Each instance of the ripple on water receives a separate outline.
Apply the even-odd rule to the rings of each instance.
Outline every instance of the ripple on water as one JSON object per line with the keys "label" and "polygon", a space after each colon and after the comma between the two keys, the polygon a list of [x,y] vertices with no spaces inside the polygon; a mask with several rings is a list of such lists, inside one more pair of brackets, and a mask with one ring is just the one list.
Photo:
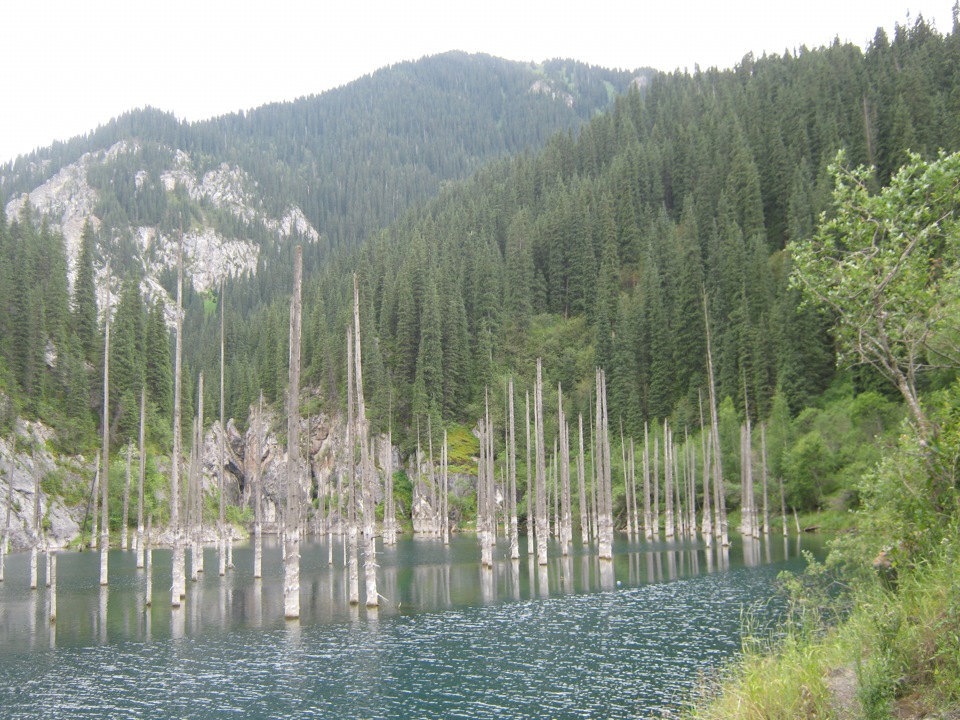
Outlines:
{"label": "ripple on water", "polygon": [[[511,599],[465,607],[449,605],[408,614],[385,611],[376,618],[342,612],[329,614],[333,619],[299,625],[250,623],[250,609],[232,610],[240,620],[215,625],[218,629],[175,638],[157,623],[151,638],[143,623],[152,616],[134,612],[122,618],[123,626],[106,623],[108,641],[102,643],[95,596],[72,630],[67,617],[61,630],[70,641],[44,647],[26,643],[12,654],[0,647],[0,717],[120,718],[304,717],[361,718],[647,717],[682,703],[699,676],[739,652],[742,611],[770,595],[774,578],[783,565],[755,568],[741,567],[664,583],[638,584],[611,592],[585,592],[542,598]],[[225,594],[235,602],[253,602],[236,587]],[[223,592],[208,593],[215,605],[198,612],[217,613]],[[764,617],[778,610],[775,602],[757,611]],[[43,606],[34,599],[33,618],[42,617]],[[264,608],[279,599],[263,592]],[[111,603],[125,591],[111,589]],[[170,610],[155,610],[153,618],[161,618]]]}

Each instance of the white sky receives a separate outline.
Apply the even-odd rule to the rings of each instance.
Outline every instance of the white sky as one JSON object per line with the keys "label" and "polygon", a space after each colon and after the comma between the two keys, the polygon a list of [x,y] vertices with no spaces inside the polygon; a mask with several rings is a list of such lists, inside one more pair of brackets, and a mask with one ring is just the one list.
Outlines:
{"label": "white sky", "polygon": [[31,150],[90,131],[127,110],[150,105],[192,121],[321,92],[390,64],[455,49],[525,61],[567,57],[606,67],[675,69],[735,65],[748,51],[758,55],[829,44],[835,36],[865,46],[880,25],[892,36],[894,25],[921,14],[944,34],[952,29],[952,0],[675,0],[655,3],[648,0],[482,0],[258,0],[4,0],[0,5],[0,89],[0,164]]}

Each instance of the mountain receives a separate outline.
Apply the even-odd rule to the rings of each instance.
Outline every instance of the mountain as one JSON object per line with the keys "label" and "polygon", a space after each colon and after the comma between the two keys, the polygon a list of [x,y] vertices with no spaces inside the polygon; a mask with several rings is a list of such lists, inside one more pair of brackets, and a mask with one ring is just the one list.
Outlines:
{"label": "mountain", "polygon": [[[102,307],[108,296],[122,318],[156,306],[171,324],[177,239],[182,235],[185,255],[185,363],[199,371],[219,362],[206,343],[211,303],[222,280],[230,280],[232,325],[289,294],[290,248],[303,243],[307,277],[449,183],[466,177],[492,159],[536,150],[557,132],[570,132],[611,106],[614,98],[651,74],[604,70],[573,61],[554,60],[535,65],[454,52],[395,65],[323,94],[190,124],[152,108],[132,111],[85,135],[34,153],[0,167],[0,201],[10,225],[0,238],[2,257],[0,336],[21,338],[21,344],[0,351],[0,391],[7,388],[7,421],[21,409],[59,424],[87,397],[69,435],[81,444],[97,421],[99,345],[96,314],[74,326],[66,318],[86,313],[80,306]],[[167,385],[162,343],[154,337],[154,376]],[[146,340],[128,343],[129,365],[142,361]],[[152,406],[163,415],[169,389],[153,388]],[[77,275],[94,280],[80,289],[89,302],[77,296]],[[90,251],[82,253],[83,227],[90,227]],[[228,406],[242,414],[245,390]],[[143,322],[130,320],[129,332],[142,333]],[[144,371],[132,367],[129,382],[139,382]],[[119,312],[130,289],[130,314]],[[35,294],[20,291],[35,278]],[[284,344],[273,341],[270,352]]]}
{"label": "mountain", "polygon": [[538,148],[555,132],[572,129],[604,109],[640,75],[596,68],[572,61],[550,61],[537,66],[454,52],[395,65],[323,94],[196,123],[181,123],[171,115],[152,109],[132,111],[87,135],[20,158],[0,169],[0,198],[10,221],[16,219],[26,200],[65,234],[70,269],[74,268],[82,224],[90,219],[118,277],[134,271],[144,274],[156,292],[163,267],[169,267],[172,244],[183,226],[188,271],[198,291],[214,287],[222,278],[255,272],[261,252],[279,251],[294,241],[309,244],[308,268],[318,265],[332,249],[353,244],[393,220],[409,206],[435,194],[443,183],[468,176],[490,159]]}

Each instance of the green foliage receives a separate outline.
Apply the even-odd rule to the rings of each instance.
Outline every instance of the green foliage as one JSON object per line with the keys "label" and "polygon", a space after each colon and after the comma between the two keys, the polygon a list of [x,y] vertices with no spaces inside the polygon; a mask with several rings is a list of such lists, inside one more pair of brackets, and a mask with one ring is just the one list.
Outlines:
{"label": "green foliage", "polygon": [[954,307],[958,297],[960,263],[956,261],[960,230],[960,154],[948,155],[942,152],[935,161],[926,162],[915,154],[879,193],[872,193],[873,172],[863,166],[849,171],[843,167],[845,157],[841,152],[831,170],[836,179],[834,194],[835,214],[822,225],[813,241],[792,244],[795,267],[794,281],[809,295],[828,306],[837,320],[838,357],[842,363],[869,363],[900,390],[925,440],[932,433],[918,400],[917,375],[929,366],[960,366],[960,357],[949,344],[935,343],[935,338],[956,328]]}
{"label": "green foliage", "polygon": [[398,519],[403,518],[411,519],[413,492],[413,486],[408,476],[404,470],[394,471],[394,498],[396,505],[397,515]]}
{"label": "green foliage", "polygon": [[64,505],[74,507],[79,506],[85,502],[89,494],[89,484],[85,482],[82,476],[69,473],[66,468],[58,467],[46,473],[41,479],[41,489],[44,494],[61,499]]}

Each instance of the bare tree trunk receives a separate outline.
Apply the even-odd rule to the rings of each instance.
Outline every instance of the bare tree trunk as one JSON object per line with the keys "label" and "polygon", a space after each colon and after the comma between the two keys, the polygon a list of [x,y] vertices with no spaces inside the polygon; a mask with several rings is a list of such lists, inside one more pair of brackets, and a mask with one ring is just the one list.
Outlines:
{"label": "bare tree trunk", "polygon": [[449,509],[448,501],[449,489],[449,466],[447,430],[444,428],[444,438],[442,454],[442,469],[441,476],[442,490],[441,535],[444,545],[449,544],[450,534]]}
{"label": "bare tree trunk", "polygon": [[546,468],[545,445],[543,422],[542,381],[542,362],[538,357],[534,403],[535,443],[536,451],[536,536],[538,565],[543,566],[547,565],[547,541],[549,534],[546,501]]}
{"label": "bare tree trunk", "polygon": [[630,474],[628,470],[627,459],[627,442],[623,435],[623,419],[621,416],[620,421],[620,465],[623,469],[623,491],[627,512],[627,537],[633,537],[633,519],[630,515]]}
{"label": "bare tree trunk", "polygon": [[378,607],[378,595],[376,569],[375,507],[373,489],[374,470],[373,465],[373,455],[369,446],[369,430],[366,416],[362,374],[358,279],[355,273],[354,278],[354,335],[355,389],[357,400],[358,418],[358,433],[360,438],[363,500],[363,528],[365,545],[364,560],[366,603],[367,608]]}
{"label": "bare tree trunk", "polygon": [[563,556],[568,555],[572,544],[572,525],[570,467],[569,428],[562,406],[562,388],[558,382],[558,422],[560,433],[560,464],[559,469],[561,482],[560,487],[560,539]]}
{"label": "bare tree trunk", "polygon": [[779,479],[780,492],[782,523],[782,531],[785,538],[788,536],[787,521],[783,478],[780,474]]}
{"label": "bare tree trunk", "polygon": [[103,480],[101,484],[101,530],[100,553],[100,586],[108,585],[109,516],[108,511],[109,485],[109,427],[110,423],[109,402],[109,368],[110,346],[110,263],[108,259],[106,269],[106,282],[105,286],[106,298],[104,306],[105,312],[104,366],[103,383],[103,403],[102,454]]}
{"label": "bare tree trunk", "polygon": [[717,502],[719,536],[723,547],[729,547],[729,539],[727,523],[725,497],[722,469],[721,449],[719,439],[719,428],[711,344],[711,338],[707,296],[704,289],[703,295],[707,348],[708,374],[712,431],[714,447],[714,483]]}
{"label": "bare tree trunk", "polygon": [[298,245],[295,250],[293,295],[291,300],[290,329],[290,364],[288,394],[288,410],[286,504],[284,516],[285,553],[284,566],[284,615],[286,619],[298,619],[300,615],[300,568],[299,539],[301,514],[300,461],[300,419],[299,402],[301,319],[302,247]]}
{"label": "bare tree trunk", "polygon": [[584,444],[583,427],[583,417],[581,412],[578,416],[579,436],[578,435],[579,446],[579,451],[577,467],[578,477],[578,500],[580,508],[581,540],[584,546],[589,545],[590,539],[588,511],[588,502],[586,493],[585,478]]}
{"label": "bare tree trunk", "polygon": [[511,559],[519,560],[519,547],[516,484],[516,449],[514,403],[514,388],[512,376],[508,382],[508,412],[509,432],[508,437],[507,460],[509,466],[507,483],[508,487],[510,522],[510,551]]}
{"label": "bare tree trunk", "polygon": [[660,456],[659,447],[659,438],[656,434],[655,428],[654,447],[653,478],[653,535],[655,539],[659,539],[660,515],[659,505],[660,493],[660,486],[659,481],[660,475],[659,460]]}
{"label": "bare tree trunk", "polygon": [[665,488],[664,492],[665,498],[665,537],[670,540],[675,535],[673,507],[673,446],[672,433],[668,423],[665,419],[664,422],[664,443],[664,476]]}
{"label": "bare tree trunk", "polygon": [[649,452],[649,435],[647,421],[644,425],[643,479],[644,507],[644,532],[646,540],[651,540],[654,535],[654,525],[651,507],[650,463]]}
{"label": "bare tree trunk", "polygon": [[148,516],[146,535],[144,541],[145,549],[145,607],[149,608],[152,604],[152,548],[151,544],[152,526],[152,516]]}
{"label": "bare tree trunk", "polygon": [[9,541],[11,521],[12,505],[12,491],[14,479],[14,473],[16,449],[16,434],[15,431],[11,433],[11,448],[9,461],[8,478],[8,486],[4,530],[4,534],[0,542],[0,582],[2,582],[4,577],[4,569],[5,557],[9,550]]}
{"label": "bare tree trunk", "polygon": [[385,543],[389,545],[395,545],[397,531],[394,492],[394,484],[392,464],[393,453],[392,444],[392,409],[388,428],[387,443],[385,482],[385,509],[384,513],[385,519]]}
{"label": "bare tree trunk", "polygon": [[599,556],[600,560],[612,560],[613,529],[612,506],[612,486],[609,436],[605,376],[603,369],[598,369],[596,376],[597,398],[597,457],[599,483],[598,494],[598,524]]}
{"label": "bare tree trunk", "polygon": [[698,393],[700,417],[701,439],[701,450],[703,462],[703,511],[701,525],[701,530],[708,548],[712,547],[713,525],[711,515],[710,492],[710,471],[711,457],[709,451],[710,445],[707,441],[707,429],[704,422],[702,394]]}
{"label": "bare tree trunk", "polygon": [[146,392],[145,386],[141,388],[140,421],[138,444],[139,475],[138,480],[137,523],[136,548],[136,566],[139,570],[144,567],[143,539],[144,529],[144,495],[145,473],[145,406]]}
{"label": "bare tree trunk", "polygon": [[198,465],[198,448],[200,444],[201,432],[199,428],[198,418],[194,417],[192,425],[192,435],[191,450],[188,463],[185,511],[186,541],[190,545],[191,557],[191,580],[196,583],[199,579],[198,568],[198,558],[200,554],[199,535],[197,528],[197,503],[199,470]]}
{"label": "bare tree trunk", "polygon": [[191,512],[193,516],[192,528],[188,531],[188,535],[192,535],[193,561],[196,568],[193,572],[195,579],[203,570],[203,465],[204,425],[204,377],[202,372],[199,374],[197,427],[194,443],[196,450],[197,466],[191,473],[190,478],[193,488],[193,494]]}
{"label": "bare tree trunk", "polygon": [[478,469],[478,488],[477,495],[478,517],[478,531],[481,548],[481,563],[483,568],[492,568],[493,564],[494,524],[495,520],[493,516],[491,498],[494,481],[492,474],[493,468],[493,462],[490,456],[490,445],[488,435],[490,431],[489,412],[489,393],[485,392],[485,414],[478,424],[479,428],[477,435],[480,443],[480,453]]}
{"label": "bare tree trunk", "polygon": [[750,472],[748,455],[746,433],[746,425],[741,423],[740,430],[740,449],[741,471],[741,505],[742,515],[740,531],[746,537],[752,537],[753,533],[752,520],[752,510],[750,503],[752,494],[749,488],[749,472]]}
{"label": "bare tree trunk", "polygon": [[262,423],[263,419],[263,394],[261,389],[259,396],[258,413],[255,434],[255,445],[253,491],[254,517],[254,578],[262,578],[262,503],[262,457],[263,435]]}
{"label": "bare tree trunk", "polygon": [[128,531],[129,509],[132,463],[132,442],[128,442],[125,485],[123,499],[123,503],[121,533],[121,550],[127,550],[129,533]]}
{"label": "bare tree trunk", "polygon": [[528,541],[527,545],[528,551],[528,555],[533,555],[534,551],[535,521],[534,523],[535,511],[534,490],[532,482],[531,457],[530,402],[530,395],[528,389],[525,394],[526,422],[526,502],[527,511],[526,518]]}
{"label": "bare tree trunk", "polygon": [[57,561],[56,552],[48,551],[49,560],[48,565],[47,583],[49,588],[49,620],[51,624],[55,624],[57,617],[57,592],[56,575]]}
{"label": "bare tree trunk", "polygon": [[359,573],[355,483],[356,485],[355,448],[355,409],[353,353],[354,353],[352,327],[348,326],[347,331],[347,349],[348,411],[347,444],[348,461],[347,466],[348,498],[347,549],[348,586],[349,605],[359,605]]}
{"label": "bare tree trunk", "polygon": [[696,449],[695,445],[691,443],[685,428],[685,437],[688,450],[689,466],[688,497],[689,519],[689,536],[695,539],[697,532],[696,489]]}
{"label": "bare tree trunk", "polygon": [[88,499],[88,508],[84,519],[91,518],[91,530],[90,541],[87,546],[91,549],[96,549],[98,542],[98,495],[100,476],[100,469],[101,455],[98,453],[95,458],[95,473],[91,485],[90,497]]}
{"label": "bare tree trunk", "polygon": [[182,347],[183,319],[182,302],[183,264],[182,260],[183,246],[182,230],[181,229],[178,246],[178,272],[177,305],[175,324],[176,338],[175,347],[173,432],[173,445],[171,463],[170,524],[173,535],[171,605],[176,608],[180,606],[185,590],[185,560],[183,532],[180,517],[180,467],[182,451]]}
{"label": "bare tree trunk", "polygon": [[768,482],[767,459],[765,433],[766,423],[761,423],[761,460],[762,476],[763,498],[763,533],[765,537],[769,536],[770,529],[769,516]]}
{"label": "bare tree trunk", "polygon": [[224,331],[224,305],[224,285],[221,279],[220,296],[221,321],[220,326],[220,366],[219,389],[220,430],[218,470],[219,511],[217,532],[218,540],[218,571],[220,576],[224,576],[227,568],[226,547],[225,494],[225,479],[224,475],[225,455],[225,434],[224,371],[225,350]]}
{"label": "bare tree trunk", "polygon": [[31,530],[32,538],[30,564],[30,589],[35,590],[38,586],[38,555],[42,541],[41,510],[40,495],[41,491],[39,470],[36,460],[36,448],[32,452],[32,460],[34,484],[34,499],[33,518]]}

